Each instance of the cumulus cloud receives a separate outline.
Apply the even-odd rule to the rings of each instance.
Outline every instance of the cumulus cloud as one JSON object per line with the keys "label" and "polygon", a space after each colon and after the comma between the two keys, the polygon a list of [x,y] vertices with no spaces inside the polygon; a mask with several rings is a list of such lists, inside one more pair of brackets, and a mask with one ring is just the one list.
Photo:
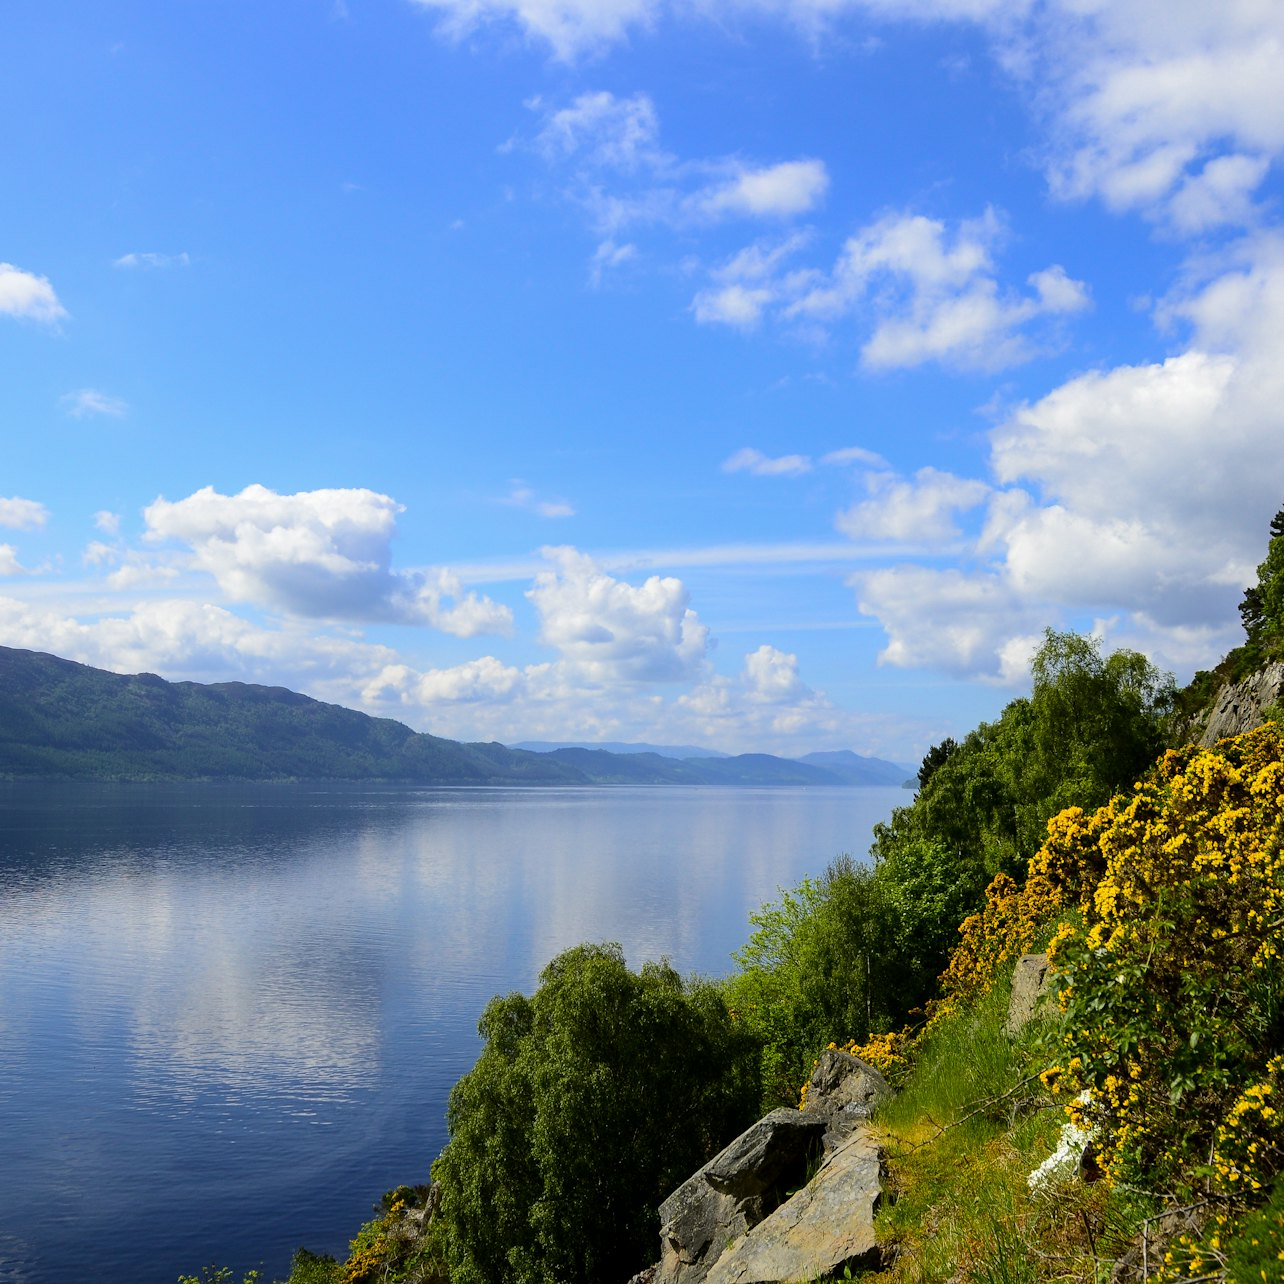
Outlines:
{"label": "cumulus cloud", "polygon": [[591,680],[605,683],[675,681],[689,680],[703,671],[709,646],[709,632],[690,607],[688,591],[678,578],[651,576],[641,586],[633,586],[602,571],[590,557],[566,546],[543,550],[553,567],[540,573],[526,595],[540,615],[540,640],[556,649],[562,658]]}
{"label": "cumulus cloud", "polygon": [[35,529],[43,526],[48,518],[48,511],[44,505],[36,501],[18,497],[0,498],[0,527],[19,530]]}
{"label": "cumulus cloud", "polygon": [[979,677],[1011,681],[1025,676],[1027,656],[1012,641],[1038,632],[1045,619],[1039,605],[1022,598],[1007,585],[1001,575],[907,565],[884,568],[852,576],[860,612],[877,618],[889,638],[879,660],[900,667],[923,667],[941,670],[959,677]]}
{"label": "cumulus cloud", "polygon": [[604,689],[600,674],[570,658],[516,668],[489,656],[444,669],[417,670],[407,664],[389,664],[366,685],[361,696],[371,711],[398,714],[443,734],[467,738],[580,740],[643,739],[666,743],[700,743],[736,752],[772,747],[774,751],[803,753],[828,744],[870,745],[889,730],[876,718],[842,712],[822,693],[810,689],[799,675],[797,657],[766,644],[746,655],[741,672],[727,677],[706,669],[674,695],[659,694],[651,684],[627,682]]}
{"label": "cumulus cloud", "polygon": [[990,494],[990,487],[979,480],[962,478],[930,467],[920,468],[911,480],[885,471],[866,473],[865,484],[870,497],[839,513],[834,524],[844,534],[854,539],[867,538],[922,544],[943,543],[958,537],[961,533],[955,519],[958,512],[972,509],[983,503]]}
{"label": "cumulus cloud", "polygon": [[61,399],[61,404],[67,413],[78,419],[91,415],[101,415],[120,419],[128,413],[127,402],[94,389],[87,388],[66,394]]}
{"label": "cumulus cloud", "polygon": [[327,489],[283,495],[253,484],[236,495],[222,495],[209,486],[178,502],[159,498],[144,511],[148,540],[177,542],[190,548],[190,565],[211,575],[228,598],[312,618],[380,620],[427,624],[459,636],[509,630],[512,612],[487,598],[463,592],[458,578],[446,570],[392,571],[391,542],[402,506],[390,497],[364,489]]}
{"label": "cumulus cloud", "polygon": [[513,697],[525,681],[525,675],[517,668],[503,664],[492,656],[486,656],[453,667],[419,672],[404,664],[386,666],[363,688],[362,697],[368,703],[394,698],[404,705],[433,706],[440,704],[466,704],[503,702]]}
{"label": "cumulus cloud", "polygon": [[862,363],[872,369],[908,367],[931,361],[966,368],[996,370],[1029,358],[1037,350],[1025,331],[1038,318],[1073,314],[1089,306],[1087,290],[1056,264],[1030,275],[1025,295],[1003,289],[992,256],[1003,235],[1002,223],[992,210],[979,218],[958,223],[951,231],[943,221],[908,212],[888,214],[849,238],[832,272],[811,282],[784,310],[785,318],[831,322],[865,307],[872,315],[872,329],[860,348]]}
{"label": "cumulus cloud", "polygon": [[797,476],[810,472],[813,463],[807,456],[793,454],[772,458],[751,447],[745,447],[732,454],[721,465],[722,471],[729,473],[748,472],[756,476]]}
{"label": "cumulus cloud", "polygon": [[1098,196],[1116,210],[1134,209],[1173,220],[1183,231],[1198,231],[1220,223],[1237,224],[1253,218],[1250,195],[1265,175],[1264,159],[1284,151],[1284,104],[1278,89],[1284,66],[1284,13],[1278,6],[1239,0],[1215,8],[1190,0],[1160,5],[1154,0],[1095,1],[1073,5],[1064,0],[1049,7],[1023,36],[1025,70],[1039,78],[1056,125],[1047,165],[1056,191],[1068,197]]}
{"label": "cumulus cloud", "polygon": [[1084,373],[1016,408],[990,433],[990,483],[981,524],[970,544],[970,569],[902,565],[855,578],[861,609],[878,618],[889,635],[885,661],[997,676],[1023,651],[1016,642],[1041,625],[1093,620],[1114,640],[1143,649],[1161,664],[1204,664],[1239,640],[1234,609],[1262,554],[1268,523],[1284,492],[1278,443],[1284,439],[1284,366],[1279,335],[1284,334],[1284,237],[1257,235],[1236,246],[1207,281],[1187,284],[1163,305],[1165,314],[1192,326],[1192,347],[1165,360]]}
{"label": "cumulus cloud", "polygon": [[759,242],[744,248],[710,273],[711,284],[697,293],[691,306],[697,321],[753,329],[768,316],[795,328],[826,333],[836,324],[854,318],[864,331],[860,360],[869,369],[901,368],[936,362],[952,367],[995,370],[1024,361],[1039,351],[1030,329],[1038,322],[1079,313],[1089,306],[1088,288],[1055,264],[1029,275],[1025,293],[1002,286],[993,257],[1005,234],[1002,222],[993,210],[949,227],[942,221],[906,211],[885,215],[848,238],[834,265],[829,270],[795,265],[798,253],[811,239],[801,233],[776,243]]}
{"label": "cumulus cloud", "polygon": [[23,270],[10,263],[0,261],[0,313],[21,319],[31,320],[48,325],[54,325],[68,315],[47,278]]}

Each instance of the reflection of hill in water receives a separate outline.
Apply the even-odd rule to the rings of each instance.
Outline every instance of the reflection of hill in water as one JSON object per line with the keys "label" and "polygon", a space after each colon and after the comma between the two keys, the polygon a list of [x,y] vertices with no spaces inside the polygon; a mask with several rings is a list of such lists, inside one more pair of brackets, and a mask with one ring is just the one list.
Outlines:
{"label": "reflection of hill in water", "polygon": [[37,878],[89,859],[100,870],[117,861],[215,859],[221,853],[239,862],[263,859],[275,862],[318,841],[350,840],[371,827],[385,829],[423,792],[337,783],[324,784],[173,783],[24,781],[0,783],[0,868]]}

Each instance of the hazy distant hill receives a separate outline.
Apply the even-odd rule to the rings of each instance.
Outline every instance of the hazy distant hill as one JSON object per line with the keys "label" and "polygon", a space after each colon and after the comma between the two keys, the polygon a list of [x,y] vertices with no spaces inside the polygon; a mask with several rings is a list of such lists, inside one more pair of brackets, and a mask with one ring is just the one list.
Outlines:
{"label": "hazy distant hill", "polygon": [[812,755],[817,761],[794,761],[763,754],[675,759],[655,752],[616,754],[600,748],[564,748],[538,753],[497,744],[466,744],[416,732],[401,723],[328,704],[282,688],[236,683],[169,682],[151,674],[119,675],[42,653],[0,647],[0,777],[50,777],[137,780],[192,779],[339,779],[451,784],[618,784],[829,785],[890,783],[884,778],[860,778],[859,764],[876,762],[854,754]]}
{"label": "hazy distant hill", "polygon": [[537,741],[523,741],[514,743],[509,747],[540,753],[546,753],[564,749],[578,749],[599,750],[615,754],[653,754],[674,759],[703,758],[719,758],[731,756],[721,751],[694,746],[670,746],[639,742]]}
{"label": "hazy distant hill", "polygon": [[551,751],[546,756],[576,769],[600,783],[723,785],[841,785],[849,783],[836,774],[816,766],[763,754],[750,754],[717,758],[673,759],[655,753],[617,754],[599,749],[568,748]]}
{"label": "hazy distant hill", "polygon": [[824,768],[840,776],[849,784],[864,785],[902,785],[917,774],[917,768],[910,767],[887,760],[859,755],[848,750],[817,752],[805,755],[799,761]]}

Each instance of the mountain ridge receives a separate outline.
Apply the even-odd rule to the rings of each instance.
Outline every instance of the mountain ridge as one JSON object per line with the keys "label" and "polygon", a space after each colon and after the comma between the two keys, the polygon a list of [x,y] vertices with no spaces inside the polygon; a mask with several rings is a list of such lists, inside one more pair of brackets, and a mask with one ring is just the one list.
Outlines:
{"label": "mountain ridge", "polygon": [[432,784],[582,785],[587,784],[841,785],[901,783],[884,777],[865,780],[823,764],[759,754],[674,760],[655,753],[618,754],[599,749],[568,748],[539,753],[494,743],[452,741],[283,688],[236,682],[213,683],[170,682],[151,673],[121,675],[42,652],[0,647],[0,779],[51,778],[134,780],[245,780],[340,779]]}

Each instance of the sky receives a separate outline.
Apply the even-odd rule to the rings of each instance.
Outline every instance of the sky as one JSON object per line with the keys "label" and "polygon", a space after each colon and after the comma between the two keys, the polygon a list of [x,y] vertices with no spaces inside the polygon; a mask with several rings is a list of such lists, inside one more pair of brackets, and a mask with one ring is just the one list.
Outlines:
{"label": "sky", "polygon": [[1028,689],[1028,659],[1049,626],[1139,650],[1184,682],[1241,640],[1237,609],[1284,499],[1284,5],[1270,0],[446,0],[6,0],[0,173],[0,641],[123,672],[284,686],[459,740],[639,741],[790,754],[840,747],[910,763]]}

